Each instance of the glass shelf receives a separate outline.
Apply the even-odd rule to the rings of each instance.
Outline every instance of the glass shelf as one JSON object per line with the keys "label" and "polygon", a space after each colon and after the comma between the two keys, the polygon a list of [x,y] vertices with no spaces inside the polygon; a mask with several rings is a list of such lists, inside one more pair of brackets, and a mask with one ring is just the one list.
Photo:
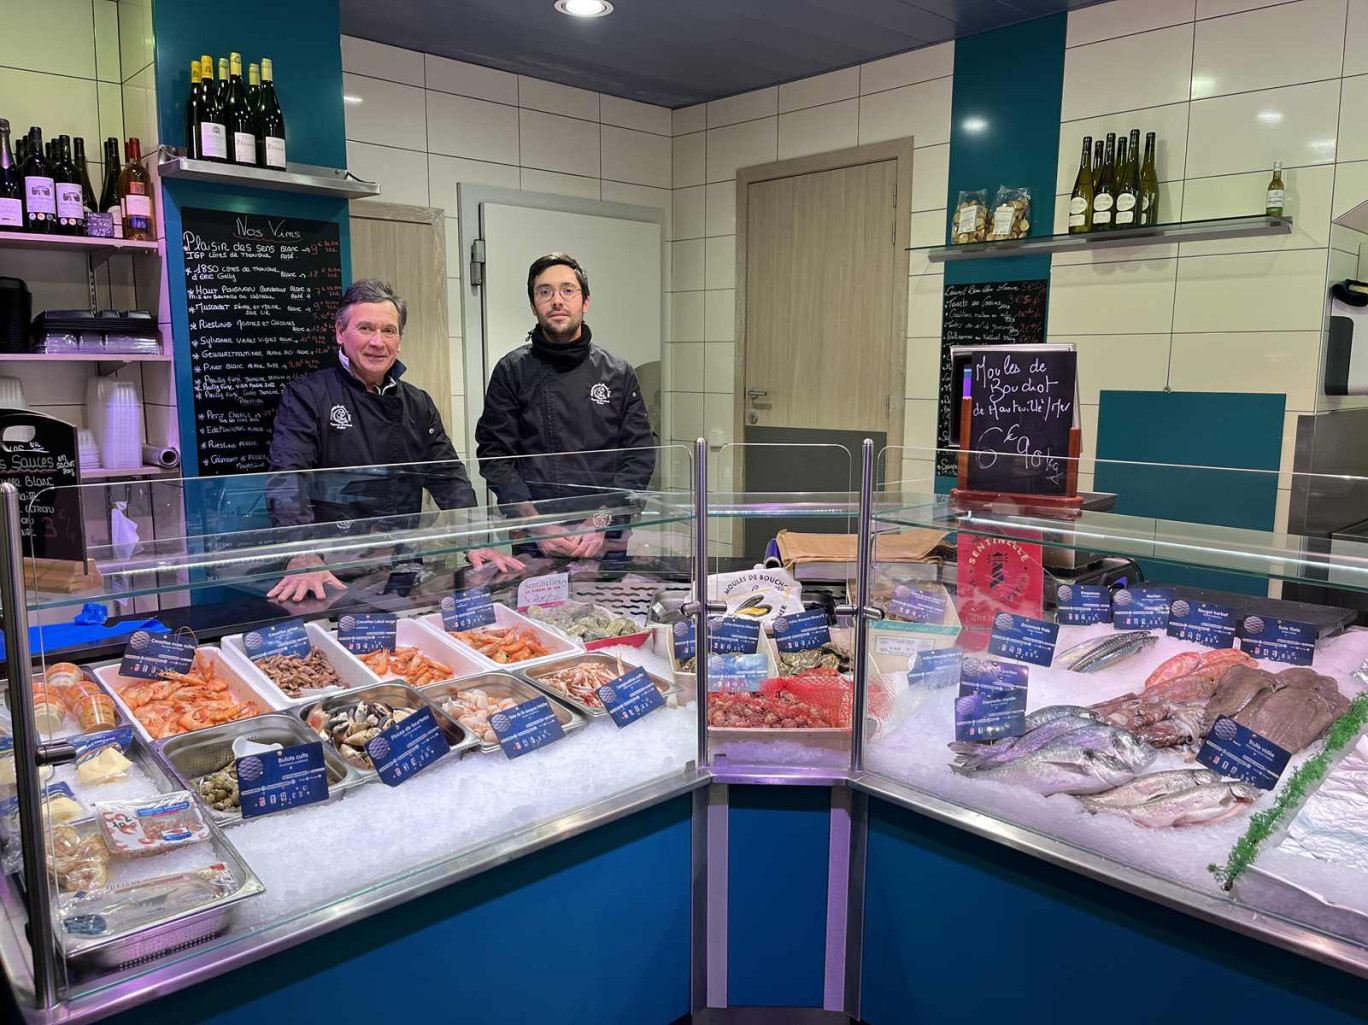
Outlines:
{"label": "glass shelf", "polygon": [[182,156],[168,156],[159,163],[158,171],[161,178],[214,182],[277,191],[307,193],[351,199],[374,197],[380,194],[380,185],[351,177],[346,169],[292,163],[286,172],[200,160]]}
{"label": "glass shelf", "polygon": [[1287,216],[1249,215],[1245,216],[1181,222],[1082,234],[1058,234],[1020,239],[908,248],[910,252],[922,253],[932,263],[1026,255],[1077,252],[1117,247],[1153,245],[1291,234],[1293,219]]}
{"label": "glass shelf", "polygon": [[160,244],[156,241],[139,241],[117,238],[107,238],[87,236],[67,236],[18,232],[2,232],[0,236],[0,249],[11,248],[17,249],[90,253],[130,253],[157,254]]}

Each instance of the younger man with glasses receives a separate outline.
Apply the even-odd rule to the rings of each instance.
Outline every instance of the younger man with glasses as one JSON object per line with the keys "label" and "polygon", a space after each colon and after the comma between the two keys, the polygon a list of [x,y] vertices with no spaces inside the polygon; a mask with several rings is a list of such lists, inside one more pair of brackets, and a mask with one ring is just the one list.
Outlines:
{"label": "younger man with glasses", "polygon": [[[591,303],[587,275],[571,255],[553,252],[534,261],[528,273],[528,297],[537,322],[525,344],[501,358],[491,374],[475,436],[480,470],[501,504],[517,515],[533,515],[541,502],[546,513],[579,507],[590,513],[585,525],[601,528],[571,537],[546,536],[565,532],[563,528],[544,528],[536,546],[545,554],[595,559],[615,537],[607,517],[594,518],[591,513],[608,503],[603,492],[646,488],[653,472],[655,440],[635,372],[625,360],[594,344],[584,317]],[[537,459],[561,452],[577,455]]]}

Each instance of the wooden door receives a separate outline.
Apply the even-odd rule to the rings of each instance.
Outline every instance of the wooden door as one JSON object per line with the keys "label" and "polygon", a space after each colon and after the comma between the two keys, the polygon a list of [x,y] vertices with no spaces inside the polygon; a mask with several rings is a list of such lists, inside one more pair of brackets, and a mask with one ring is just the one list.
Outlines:
{"label": "wooden door", "polygon": [[466,454],[465,423],[453,423],[451,417],[452,379],[448,330],[444,224],[441,210],[362,202],[351,207],[351,247],[352,279],[374,277],[386,282],[407,302],[407,321],[398,358],[406,365],[405,381],[428,392],[436,404],[450,437],[463,458]]}

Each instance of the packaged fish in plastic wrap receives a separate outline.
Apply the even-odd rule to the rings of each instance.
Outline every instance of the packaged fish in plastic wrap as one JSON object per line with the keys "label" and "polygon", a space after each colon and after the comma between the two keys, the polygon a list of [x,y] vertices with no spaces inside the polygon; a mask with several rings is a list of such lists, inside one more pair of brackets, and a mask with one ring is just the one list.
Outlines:
{"label": "packaged fish in plastic wrap", "polygon": [[77,894],[61,903],[57,909],[60,932],[65,942],[99,938],[122,933],[193,911],[212,901],[232,894],[238,885],[226,865],[217,863],[198,870],[151,878],[127,885],[97,889]]}

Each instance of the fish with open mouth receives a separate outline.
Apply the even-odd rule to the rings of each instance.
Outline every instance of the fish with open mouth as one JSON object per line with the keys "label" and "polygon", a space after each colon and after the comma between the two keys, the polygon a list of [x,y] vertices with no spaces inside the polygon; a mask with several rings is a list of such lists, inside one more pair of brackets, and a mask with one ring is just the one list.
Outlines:
{"label": "fish with open mouth", "polygon": [[1114,665],[1146,650],[1157,642],[1157,636],[1149,631],[1123,631],[1086,640],[1059,653],[1052,666],[1082,673],[1096,672]]}

